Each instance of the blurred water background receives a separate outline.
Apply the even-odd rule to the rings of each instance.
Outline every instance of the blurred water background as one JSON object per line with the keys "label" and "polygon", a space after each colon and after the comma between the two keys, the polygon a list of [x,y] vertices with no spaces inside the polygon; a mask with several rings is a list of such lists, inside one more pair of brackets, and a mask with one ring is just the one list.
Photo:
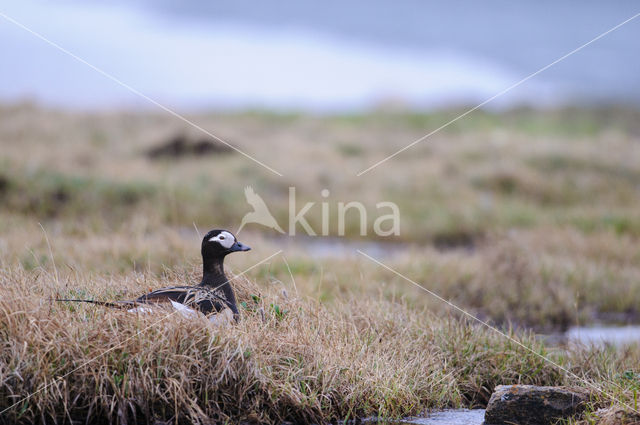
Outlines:
{"label": "blurred water background", "polygon": [[[366,0],[312,2],[307,0],[214,2],[205,0],[173,1],[0,1],[0,12],[167,106],[185,110],[254,108],[284,111],[339,112],[391,107],[431,110],[479,103],[639,12],[640,4],[633,1],[542,1],[512,2],[504,0],[477,2],[453,0],[447,2]],[[0,102],[27,101],[73,109],[154,108],[144,100],[5,19],[0,19],[1,60],[0,65]],[[640,104],[640,18],[624,26],[487,105],[494,108],[611,104]]]}

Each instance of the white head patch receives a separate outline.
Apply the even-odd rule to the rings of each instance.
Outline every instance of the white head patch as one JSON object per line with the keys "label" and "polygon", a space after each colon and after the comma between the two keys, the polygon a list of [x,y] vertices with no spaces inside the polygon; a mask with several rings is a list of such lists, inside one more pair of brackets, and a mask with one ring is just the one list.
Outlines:
{"label": "white head patch", "polygon": [[225,248],[228,249],[236,242],[235,237],[230,233],[226,231],[222,231],[217,235],[209,239],[210,242],[214,242],[213,241],[217,242]]}

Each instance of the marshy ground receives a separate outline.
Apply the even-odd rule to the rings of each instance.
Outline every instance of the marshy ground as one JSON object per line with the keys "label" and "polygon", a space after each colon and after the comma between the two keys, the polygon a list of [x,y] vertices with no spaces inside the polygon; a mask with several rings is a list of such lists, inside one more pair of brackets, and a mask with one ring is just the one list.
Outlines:
{"label": "marshy ground", "polygon": [[[68,421],[89,417],[103,422],[164,421],[325,421],[366,416],[402,417],[432,408],[483,406],[495,385],[517,383],[547,385],[570,384],[599,387],[593,408],[617,404],[634,408],[640,383],[640,344],[618,347],[561,347],[546,345],[534,335],[602,322],[640,323],[640,114],[630,109],[482,112],[469,116],[358,178],[356,174],[457,115],[456,111],[427,114],[388,111],[366,115],[320,117],[254,112],[198,115],[189,118],[285,175],[280,177],[228,149],[224,149],[173,118],[154,113],[69,113],[23,105],[0,107],[0,407],[3,421]],[[250,224],[239,237],[254,248],[249,254],[230,257],[226,265],[237,274],[279,251],[284,250],[234,281],[243,305],[243,318],[238,326],[222,328],[172,315],[134,316],[97,307],[51,303],[50,298],[75,296],[106,300],[134,297],[152,288],[199,281],[199,232],[215,227],[236,229],[249,208],[242,192],[249,184],[265,200],[277,221],[287,228],[289,187],[296,187],[297,203],[316,202],[306,217],[317,232],[322,226],[321,202],[328,202],[330,235],[337,236],[337,202],[361,201],[367,208],[369,230],[375,218],[377,201],[394,201],[402,211],[400,236],[376,239],[375,258],[510,335],[524,347],[469,319],[427,293],[361,255],[312,255],[284,245],[271,232]],[[344,232],[353,245],[362,239],[357,214],[348,215]],[[184,141],[178,154],[149,155],[179,139]],[[576,377],[538,357],[546,355]]]}

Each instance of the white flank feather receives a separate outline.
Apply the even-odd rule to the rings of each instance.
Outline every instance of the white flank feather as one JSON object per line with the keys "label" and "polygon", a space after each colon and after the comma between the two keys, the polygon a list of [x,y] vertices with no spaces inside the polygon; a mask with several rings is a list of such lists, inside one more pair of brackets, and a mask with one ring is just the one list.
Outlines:
{"label": "white flank feather", "polygon": [[141,314],[145,314],[152,313],[153,311],[153,309],[149,307],[134,307],[136,308],[128,309],[127,312],[132,313]]}
{"label": "white flank feather", "polygon": [[225,326],[231,324],[233,321],[233,314],[230,309],[226,308],[221,312],[217,314],[212,315],[209,319],[210,323],[217,326]]}
{"label": "white flank feather", "polygon": [[194,310],[180,303],[170,300],[171,303],[173,307],[185,317],[190,318],[194,318],[198,316],[198,313]]}

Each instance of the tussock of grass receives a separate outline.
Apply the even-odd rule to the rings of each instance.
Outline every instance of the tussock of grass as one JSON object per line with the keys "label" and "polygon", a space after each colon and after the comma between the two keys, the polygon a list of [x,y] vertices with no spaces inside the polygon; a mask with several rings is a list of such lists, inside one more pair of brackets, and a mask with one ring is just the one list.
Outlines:
{"label": "tussock of grass", "polygon": [[[328,306],[311,299],[297,298],[273,289],[266,292],[248,280],[234,280],[243,309],[243,318],[238,325],[223,327],[213,325],[205,319],[192,320],[173,314],[134,315],[93,306],[49,303],[48,297],[66,293],[79,282],[51,283],[51,276],[16,269],[3,272],[1,277],[0,318],[0,398],[3,408],[29,394],[51,384],[11,410],[3,417],[26,423],[36,420],[63,421],[87,417],[89,421],[172,420],[202,422],[244,419],[276,423],[283,420],[321,423],[337,419],[376,415],[392,417],[418,413],[426,408],[481,405],[487,401],[493,387],[501,383],[561,384],[564,380],[558,371],[508,340],[453,317],[437,317],[427,312],[410,310],[405,304],[379,300],[347,298]],[[99,300],[114,290],[107,285],[122,284],[126,292],[140,286],[140,276],[126,276],[119,280],[95,282],[90,292]],[[526,336],[517,337],[540,353],[545,350]],[[152,281],[152,287],[172,283],[181,273],[177,273],[162,282]]]}

